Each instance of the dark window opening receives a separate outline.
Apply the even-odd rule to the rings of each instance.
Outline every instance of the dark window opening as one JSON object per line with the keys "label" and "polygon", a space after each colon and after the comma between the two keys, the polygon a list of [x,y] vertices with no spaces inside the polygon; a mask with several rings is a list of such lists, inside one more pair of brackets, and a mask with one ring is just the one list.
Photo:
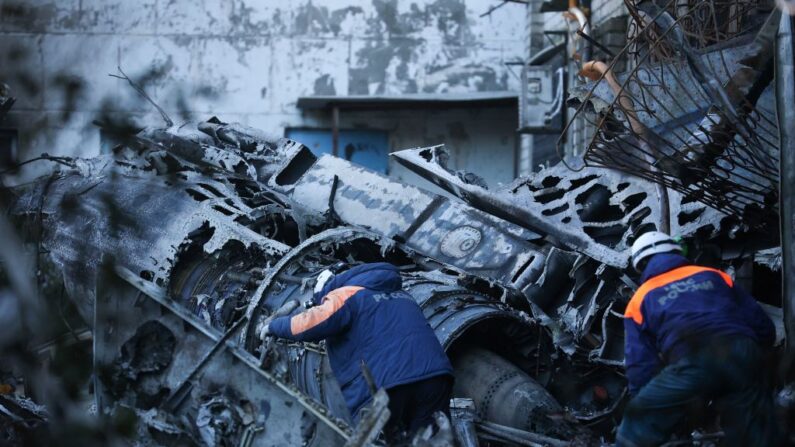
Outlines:
{"label": "dark window opening", "polygon": [[18,133],[16,129],[0,129],[0,167],[7,169],[12,167],[18,164]]}
{"label": "dark window opening", "polygon": [[110,132],[100,128],[100,154],[108,154],[112,153],[113,148],[117,146],[122,144],[123,142],[118,133],[114,132]]}

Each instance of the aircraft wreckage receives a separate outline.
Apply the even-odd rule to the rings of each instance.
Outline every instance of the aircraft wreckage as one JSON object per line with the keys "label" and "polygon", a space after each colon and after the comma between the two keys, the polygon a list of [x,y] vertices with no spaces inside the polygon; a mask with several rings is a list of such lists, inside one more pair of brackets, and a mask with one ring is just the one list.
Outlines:
{"label": "aircraft wreckage", "polygon": [[[140,445],[366,445],[375,443],[386,419],[384,393],[375,391],[370,416],[353,426],[321,344],[259,339],[258,330],[272,316],[297,311],[290,303],[307,301],[319,272],[336,263],[392,262],[401,270],[405,288],[416,299],[454,365],[456,379],[451,417],[433,439],[418,439],[414,445],[541,445],[592,445],[611,441],[627,395],[623,369],[623,310],[636,286],[634,273],[627,269],[626,250],[636,234],[662,227],[690,242],[698,263],[729,269],[741,283],[761,265],[772,282],[781,266],[775,222],[777,152],[772,144],[773,109],[789,103],[774,100],[771,60],[778,14],[748,3],[743,33],[711,35],[697,20],[673,20],[647,1],[631,9],[641,27],[624,52],[635,62],[626,73],[611,74],[620,61],[586,64],[583,73],[595,82],[570,93],[579,115],[591,113],[597,132],[585,158],[609,169],[552,167],[496,189],[487,189],[475,174],[449,171],[443,145],[394,152],[397,161],[450,193],[435,195],[329,155],[317,157],[299,142],[218,120],[144,129],[106,155],[90,159],[50,158],[66,166],[31,183],[8,189],[7,215],[35,250],[41,290],[63,290],[86,326],[93,345],[91,391],[96,414],[110,418],[125,414],[135,423],[134,438]],[[29,401],[0,392],[0,442],[19,440],[36,420],[59,418]],[[782,339],[780,296],[777,290],[753,290],[778,323],[778,338]],[[742,169],[721,169],[724,146],[737,153],[731,164],[752,160]],[[741,93],[756,107],[754,113],[733,103]],[[712,17],[676,4],[677,14]],[[718,83],[734,86],[729,96],[715,94]],[[690,48],[690,42],[719,42],[715,47]],[[706,60],[724,63],[703,65],[695,55],[704,50]],[[0,116],[11,105],[0,96]],[[619,169],[651,181],[621,175]],[[709,114],[715,123],[698,124]],[[685,40],[695,33],[706,38]]]}
{"label": "aircraft wreckage", "polygon": [[[140,445],[364,445],[376,441],[386,403],[376,395],[374,416],[353,427],[321,344],[260,340],[256,331],[271,315],[292,311],[285,303],[308,300],[317,274],[335,262],[359,263],[386,260],[400,267],[406,289],[417,300],[453,363],[456,377],[452,425],[441,431],[437,445],[450,445],[453,431],[463,446],[488,441],[501,445],[547,445],[594,444],[611,438],[624,399],[622,310],[636,284],[626,273],[626,249],[634,231],[654,226],[660,216],[653,199],[653,185],[592,168],[575,173],[555,167],[492,192],[475,184],[471,175],[447,170],[443,146],[407,150],[393,154],[400,162],[463,200],[432,194],[329,155],[317,157],[299,142],[213,119],[206,122],[142,131],[111,155],[65,161],[69,166],[14,190],[9,216],[39,248],[40,260],[57,277],[39,278],[47,285],[61,284],[93,335],[93,390],[97,414],[135,413]],[[680,210],[672,231],[706,241],[741,233],[738,223],[699,203],[682,201],[671,208]]]}

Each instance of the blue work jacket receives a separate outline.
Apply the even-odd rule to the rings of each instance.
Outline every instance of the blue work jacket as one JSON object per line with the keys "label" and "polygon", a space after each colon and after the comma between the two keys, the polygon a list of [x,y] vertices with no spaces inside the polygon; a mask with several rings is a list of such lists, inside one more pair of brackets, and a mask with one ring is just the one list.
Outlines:
{"label": "blue work jacket", "polygon": [[351,415],[356,418],[359,411],[372,398],[360,367],[363,360],[371,372],[377,387],[390,388],[441,375],[452,375],[452,367],[440,343],[415,300],[402,289],[402,279],[396,267],[387,263],[375,263],[356,266],[332,278],[319,293],[314,295],[315,307],[294,316],[277,318],[271,323],[270,330],[273,335],[299,341],[311,341],[326,340],[326,348],[331,367],[339,384]]}
{"label": "blue work jacket", "polygon": [[642,284],[628,304],[624,315],[625,337],[625,363],[630,393],[634,395],[659,372],[665,363],[673,363],[685,356],[712,337],[743,336],[751,338],[765,346],[772,345],[775,339],[775,330],[772,322],[754,298],[734,284],[730,276],[719,270],[693,265],[683,256],[671,253],[653,255],[642,275]]}

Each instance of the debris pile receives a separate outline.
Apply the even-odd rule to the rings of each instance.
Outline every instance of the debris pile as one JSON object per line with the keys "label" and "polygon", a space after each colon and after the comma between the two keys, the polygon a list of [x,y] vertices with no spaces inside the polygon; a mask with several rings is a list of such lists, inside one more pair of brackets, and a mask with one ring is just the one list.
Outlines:
{"label": "debris pile", "polygon": [[664,185],[681,193],[690,200],[697,200],[740,218],[750,225],[775,230],[778,222],[778,127],[776,119],[773,73],[776,34],[781,12],[770,3],[754,1],[725,2],[721,0],[706,0],[684,6],[674,1],[662,5],[650,1],[628,2],[632,23],[626,47],[609,63],[590,61],[584,65],[582,74],[594,80],[590,84],[573,89],[570,104],[578,108],[575,116],[585,117],[597,129],[584,157],[589,165],[613,168]]}
{"label": "debris pile", "polygon": [[[91,373],[90,401],[99,420],[132,420],[131,436],[143,445],[369,445],[375,443],[384,419],[385,395],[375,393],[370,414],[354,427],[321,343],[301,343],[259,338],[260,329],[275,316],[298,312],[297,304],[309,300],[318,274],[341,260],[353,265],[384,260],[399,267],[406,291],[415,299],[455,367],[452,421],[440,420],[438,433],[420,433],[414,445],[451,445],[453,437],[466,446],[478,441],[525,445],[591,445],[612,441],[627,393],[623,369],[623,311],[637,285],[635,273],[628,269],[627,249],[638,234],[660,228],[683,237],[700,254],[696,262],[737,272],[757,266],[774,270],[782,266],[771,227],[777,222],[776,127],[773,114],[771,33],[777,28],[777,12],[740,2],[729,8],[716,0],[699,2],[697,8],[662,8],[644,0],[632,5],[635,36],[612,64],[588,63],[584,72],[595,81],[572,95],[580,113],[590,115],[598,129],[585,158],[592,164],[630,172],[649,181],[590,166],[574,172],[557,165],[503,187],[490,188],[474,173],[448,171],[443,145],[394,152],[397,161],[450,193],[454,198],[433,194],[327,154],[318,158],[302,143],[213,117],[205,122],[176,125],[160,110],[168,126],[128,134],[112,153],[89,159],[41,156],[60,164],[59,169],[28,184],[5,189],[7,215],[33,249],[41,294],[60,310],[63,295],[77,315],[62,320],[75,340],[92,339],[92,356],[84,362]],[[1,440],[14,442],[64,412],[47,413],[15,390],[0,388]],[[780,313],[777,292],[760,297],[772,314]],[[14,102],[0,84],[0,119]],[[630,68],[624,74],[611,72],[616,63]]]}
{"label": "debris pile", "polygon": [[[332,156],[316,157],[300,143],[213,118],[203,123],[144,130],[106,156],[70,160],[72,166],[15,189],[9,215],[37,246],[49,275],[43,282],[61,285],[94,335],[94,394],[99,415],[136,414],[138,436],[163,445],[189,440],[201,444],[269,444],[340,445],[369,430],[353,427],[321,344],[260,341],[258,328],[287,303],[309,299],[317,273],[341,260],[352,264],[385,260],[400,267],[406,290],[417,300],[456,368],[455,396],[472,400],[478,436],[488,439],[533,439],[588,443],[611,438],[626,393],[623,375],[621,313],[635,283],[625,274],[625,250],[636,230],[653,227],[660,213],[650,201],[652,185],[589,169],[573,176],[556,167],[493,192],[467,182],[437,163],[443,146],[397,152],[398,160],[464,199],[453,200],[401,183]],[[697,203],[683,203],[678,231],[708,241],[731,231],[721,214]]]}

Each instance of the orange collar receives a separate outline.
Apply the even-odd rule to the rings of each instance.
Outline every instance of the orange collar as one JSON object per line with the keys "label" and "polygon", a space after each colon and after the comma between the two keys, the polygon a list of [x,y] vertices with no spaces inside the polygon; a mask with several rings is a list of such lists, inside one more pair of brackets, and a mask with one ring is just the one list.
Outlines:
{"label": "orange collar", "polygon": [[718,274],[722,277],[729,287],[733,287],[733,282],[730,276],[725,272],[712,268],[692,265],[680,267],[650,278],[639,287],[628,304],[624,313],[625,318],[630,318],[639,325],[643,323],[643,316],[641,310],[641,306],[646,295],[651,291],[701,272],[710,271]]}

